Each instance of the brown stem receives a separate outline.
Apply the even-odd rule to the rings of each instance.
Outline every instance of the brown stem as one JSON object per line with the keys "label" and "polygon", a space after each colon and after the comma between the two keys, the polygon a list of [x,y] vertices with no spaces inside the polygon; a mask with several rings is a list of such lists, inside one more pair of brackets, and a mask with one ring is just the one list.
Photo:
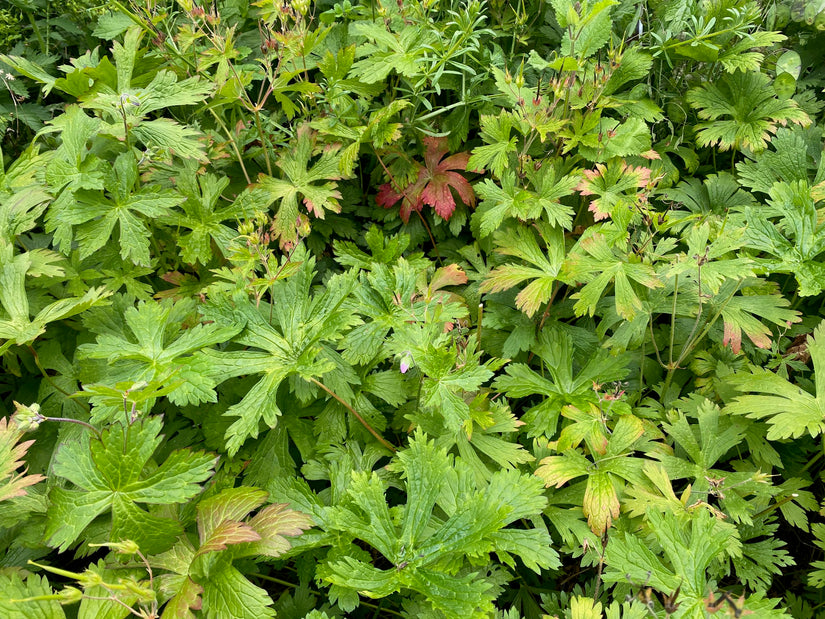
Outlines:
{"label": "brown stem", "polygon": [[72,423],[80,425],[92,431],[98,437],[96,438],[101,438],[101,432],[96,428],[87,422],[70,418],[44,416],[43,419],[45,421],[60,422]]}
{"label": "brown stem", "polygon": [[387,441],[373,428],[369,424],[352,406],[345,401],[337,394],[321,382],[314,378],[309,378],[309,381],[316,385],[325,391],[345,407],[349,412],[353,414],[360,423],[384,446],[394,453],[397,451],[397,448]]}

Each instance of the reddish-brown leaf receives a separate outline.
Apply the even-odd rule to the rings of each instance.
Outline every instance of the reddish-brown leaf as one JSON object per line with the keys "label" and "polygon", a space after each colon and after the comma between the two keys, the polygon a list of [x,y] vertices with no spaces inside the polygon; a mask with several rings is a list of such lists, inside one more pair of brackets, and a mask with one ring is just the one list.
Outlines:
{"label": "reddish-brown leaf", "polygon": [[445,220],[449,220],[456,207],[453,189],[467,206],[475,207],[476,200],[473,188],[466,179],[456,171],[466,171],[470,153],[462,152],[444,158],[448,150],[446,138],[425,137],[424,141],[426,146],[424,161],[425,165],[419,169],[418,178],[399,193],[389,182],[379,187],[377,203],[388,209],[403,199],[400,216],[406,224],[413,209],[420,212],[425,204],[433,207],[436,213]]}

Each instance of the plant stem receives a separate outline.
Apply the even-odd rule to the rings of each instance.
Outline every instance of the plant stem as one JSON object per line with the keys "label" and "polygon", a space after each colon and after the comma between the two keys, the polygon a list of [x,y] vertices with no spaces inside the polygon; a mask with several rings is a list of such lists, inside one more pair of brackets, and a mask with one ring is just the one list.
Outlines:
{"label": "plant stem", "polygon": [[353,414],[360,423],[383,445],[392,452],[395,453],[398,449],[380,435],[355,409],[332,390],[316,379],[311,376],[308,380],[325,391],[345,407],[349,412]]}
{"label": "plant stem", "polygon": [[[27,346],[33,357],[36,365],[41,372],[42,376],[51,384],[54,389],[68,398],[72,398],[72,394],[69,393],[56,384],[51,376],[46,371],[40,362],[39,356],[31,344]],[[91,410],[88,404],[81,402],[80,406],[88,412]]]}
{"label": "plant stem", "polygon": [[56,417],[50,417],[44,416],[43,419],[45,421],[60,422],[71,423],[75,424],[80,425],[90,430],[99,438],[102,436],[100,430],[99,430],[87,422],[70,418]]}
{"label": "plant stem", "polygon": [[[402,200],[410,203],[412,207],[414,207],[406,192],[406,188],[402,188],[388,168],[385,164],[381,156],[375,148],[372,148],[381,166],[389,178],[393,186],[397,188],[402,194]],[[430,228],[420,211],[416,209],[412,208],[418,215],[428,234],[434,249],[437,259],[440,264],[443,264],[438,248],[437,244]]]}
{"label": "plant stem", "polygon": [[247,184],[251,184],[251,180],[244,163],[239,149],[232,135],[224,123],[213,109],[208,108],[210,112],[226,134],[234,151],[245,178]]}
{"label": "plant stem", "polygon": [[477,326],[477,330],[476,334],[477,340],[477,348],[480,353],[481,349],[482,323],[483,319],[484,307],[484,303],[479,303],[478,307]]}
{"label": "plant stem", "polygon": [[40,28],[38,27],[32,11],[25,11],[27,17],[37,38],[40,49],[43,54],[48,54],[48,49],[45,41],[42,36],[40,32]]}

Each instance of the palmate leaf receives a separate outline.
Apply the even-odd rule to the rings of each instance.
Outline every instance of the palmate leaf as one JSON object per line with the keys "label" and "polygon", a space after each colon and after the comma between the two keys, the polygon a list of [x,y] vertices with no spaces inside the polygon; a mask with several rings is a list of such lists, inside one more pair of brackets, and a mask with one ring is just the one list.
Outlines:
{"label": "palmate leaf", "polygon": [[626,374],[627,358],[610,354],[604,349],[598,349],[595,354],[589,356],[586,363],[574,370],[574,356],[573,337],[558,326],[546,325],[539,336],[539,342],[531,349],[544,364],[541,375],[524,363],[511,363],[506,366],[505,374],[498,377],[493,385],[510,398],[521,398],[543,396],[544,400],[527,411],[521,419],[527,424],[528,437],[544,435],[551,438],[555,434],[559,415],[565,405],[574,405],[580,408],[588,408],[589,403],[599,403],[599,393],[594,390],[594,384],[609,383],[623,379]]}
{"label": "palmate leaf", "polygon": [[[771,344],[771,328],[765,323],[772,323],[781,327],[801,321],[798,311],[789,309],[790,301],[775,292],[776,288],[772,283],[756,278],[746,278],[742,280],[728,279],[721,286],[718,293],[705,306],[709,312],[718,312],[723,320],[723,345],[730,345],[734,352],[738,352],[741,348],[743,332],[758,348],[769,348]],[[741,290],[743,294],[736,294]]]}
{"label": "palmate leaf", "polygon": [[[277,399],[278,388],[286,378],[295,376],[309,381],[333,372],[338,365],[330,345],[341,339],[349,328],[360,321],[346,306],[345,302],[356,285],[354,274],[335,275],[326,282],[323,292],[310,294],[315,262],[301,246],[293,252],[292,261],[303,265],[299,272],[285,280],[276,281],[271,288],[272,304],[261,303],[258,307],[245,295],[232,298],[217,296],[204,310],[205,317],[223,326],[244,325],[243,331],[233,341],[247,349],[231,351],[203,350],[195,356],[206,363],[211,377],[219,382],[242,375],[262,375],[260,379],[238,403],[230,407],[225,414],[238,418],[226,431],[227,451],[234,456],[247,438],[258,436],[261,421],[273,428],[281,412]],[[344,398],[352,395],[345,381],[341,381],[336,392]]]}
{"label": "palmate leaf", "polygon": [[754,190],[767,194],[775,182],[782,181],[789,183],[796,181],[809,181],[811,172],[815,171],[813,161],[809,155],[809,145],[819,150],[818,141],[811,145],[812,140],[807,136],[805,131],[798,127],[792,128],[780,128],[771,142],[770,148],[761,152],[750,155],[748,160],[739,162],[736,166],[741,184]]}
{"label": "palmate leaf", "polygon": [[[748,246],[766,254],[772,255],[776,259],[758,259],[764,272],[785,272],[794,274],[799,285],[799,296],[810,296],[819,294],[825,285],[825,262],[816,259],[825,252],[825,224],[821,224],[808,180],[790,182],[775,182],[769,190],[770,202],[774,212],[766,214],[753,208],[747,208],[745,214],[749,224],[746,234]],[[778,227],[766,217],[776,213],[782,214]]]}
{"label": "palmate leaf", "polygon": [[334,181],[343,178],[339,168],[340,157],[337,147],[328,146],[324,148],[320,158],[315,162],[317,134],[307,125],[302,125],[298,130],[293,151],[285,150],[276,163],[283,173],[284,178],[277,178],[261,174],[257,184],[243,192],[235,201],[235,208],[243,212],[253,212],[266,209],[275,202],[279,202],[279,207],[273,222],[273,231],[283,246],[290,247],[295,244],[302,215],[299,208],[299,195],[308,212],[321,219],[325,217],[325,211],[340,212],[339,200],[341,196]]}
{"label": "palmate leaf", "polygon": [[549,487],[553,486],[560,488],[570,480],[583,476],[587,477],[582,506],[582,511],[587,518],[590,529],[597,535],[602,535],[619,515],[620,503],[617,487],[625,480],[635,483],[642,481],[642,471],[643,459],[631,457],[634,444],[644,435],[644,428],[641,420],[633,415],[622,415],[616,423],[602,453],[593,453],[592,461],[575,449],[569,449],[559,456],[549,456],[543,459],[534,473]]}
{"label": "palmate leaf", "polygon": [[13,345],[25,345],[31,343],[44,333],[48,324],[74,316],[101,302],[110,294],[102,288],[90,288],[82,297],[72,297],[56,300],[42,307],[33,318],[26,286],[27,275],[32,276],[48,274],[57,275],[50,266],[56,256],[53,252],[40,251],[36,250],[15,256],[12,255],[12,247],[0,242],[0,304],[3,308],[0,312],[0,353],[4,352]]}
{"label": "palmate leaf", "polygon": [[121,257],[137,265],[150,266],[149,248],[151,234],[146,220],[168,216],[172,208],[184,201],[184,197],[176,192],[152,187],[139,187],[138,182],[139,171],[135,155],[131,151],[122,154],[117,158],[112,169],[106,175],[105,184],[109,194],[99,191],[79,190],[74,193],[75,200],[73,204],[54,207],[51,215],[63,226],[77,226],[75,238],[78,242],[81,258],[87,257],[99,250],[110,241],[117,225]]}
{"label": "palmate leaf", "polygon": [[[410,236],[403,233],[385,237],[381,230],[378,226],[372,225],[364,236],[364,240],[370,253],[361,250],[353,242],[337,240],[333,242],[337,262],[344,266],[349,266],[368,271],[372,270],[376,264],[380,264],[390,266],[394,265],[410,245]],[[431,264],[429,260],[423,257],[423,253],[418,252],[412,254],[408,253],[404,260],[418,272],[426,271]]]}
{"label": "palmate leaf", "polygon": [[229,245],[238,235],[237,230],[225,225],[224,221],[238,222],[252,216],[253,212],[243,208],[243,201],[236,201],[220,206],[221,194],[229,184],[229,178],[220,178],[212,174],[199,175],[195,166],[188,164],[176,179],[176,188],[186,199],[180,204],[182,212],[176,212],[166,217],[164,221],[172,226],[190,230],[178,236],[178,243],[183,261],[190,264],[198,262],[202,265],[208,264],[213,256],[213,245],[220,255],[226,256],[229,251]]}
{"label": "palmate leaf", "polygon": [[607,165],[597,164],[593,170],[584,170],[584,178],[576,188],[583,196],[596,196],[590,200],[589,209],[594,215],[594,220],[598,221],[610,217],[616,221],[626,222],[631,218],[629,214],[642,195],[639,190],[644,189],[650,182],[651,170],[647,168],[628,166],[622,159],[614,158],[608,161]]}
{"label": "palmate leaf", "polygon": [[480,292],[498,292],[507,290],[526,281],[531,282],[516,296],[516,307],[525,312],[529,316],[533,316],[541,306],[551,298],[555,282],[564,281],[561,273],[565,255],[564,230],[559,227],[552,227],[542,222],[536,224],[535,228],[546,245],[546,251],[541,249],[533,229],[521,226],[509,228],[496,235],[497,253],[513,256],[522,260],[528,264],[510,263],[497,267],[490,272],[480,286]]}
{"label": "palmate leaf", "polygon": [[[518,465],[533,461],[534,457],[519,443],[513,439],[507,441],[508,435],[514,437],[524,422],[517,419],[507,406],[497,401],[490,401],[486,393],[479,393],[470,405],[470,418],[458,432],[441,432],[436,441],[436,447],[456,451],[465,462],[472,468],[479,482],[488,481],[494,472],[501,469],[512,469]],[[427,425],[422,422],[422,427],[427,431]],[[418,415],[415,420],[420,421],[422,416]]]}
{"label": "palmate leaf", "polygon": [[[352,311],[360,314],[363,318],[363,323],[355,326],[344,338],[341,343],[342,354],[345,360],[351,363],[365,364],[379,354],[386,341],[387,337],[393,329],[402,326],[416,311],[416,305],[420,308],[427,304],[422,301],[411,301],[416,297],[417,289],[416,282],[417,272],[405,259],[400,258],[391,270],[387,265],[373,263],[370,273],[361,273],[359,277],[359,285],[354,288],[351,304]],[[399,299],[412,300],[408,303],[399,303]]]}
{"label": "palmate leaf", "polygon": [[577,315],[594,314],[597,305],[608,285],[613,284],[615,307],[617,314],[626,320],[631,320],[642,308],[641,300],[634,289],[632,281],[650,288],[657,288],[663,285],[651,265],[642,263],[634,254],[623,251],[618,247],[611,247],[606,236],[590,227],[581,238],[565,262],[563,271],[567,280],[587,282],[573,297],[578,300],[574,307]]}
{"label": "palmate leaf", "polygon": [[750,374],[738,373],[729,377],[726,382],[739,391],[752,394],[739,396],[724,408],[726,413],[745,415],[752,418],[765,420],[769,426],[767,436],[768,440],[774,440],[799,437],[807,433],[814,438],[825,431],[825,321],[814,331],[813,338],[808,337],[808,350],[812,360],[814,369],[814,382],[816,395],[812,395],[773,372],[763,368],[753,367]]}
{"label": "palmate leaf", "polygon": [[11,244],[20,235],[34,228],[38,222],[52,196],[44,190],[42,183],[36,181],[36,175],[40,174],[52,155],[53,151],[41,154],[35,147],[24,152],[5,171],[0,164],[0,238]]}
{"label": "palmate leaf", "polygon": [[249,514],[262,506],[267,499],[267,493],[257,488],[245,486],[227,489],[199,503],[197,519],[199,546],[193,549],[187,537],[182,537],[175,546],[163,554],[150,558],[150,564],[171,573],[160,576],[165,587],[173,593],[162,615],[164,619],[188,619],[195,616],[190,610],[200,609],[205,617],[213,619],[256,619],[275,616],[271,599],[266,591],[252,584],[233,564],[233,560],[253,556],[277,557],[291,548],[287,537],[297,536],[313,525],[308,515],[286,508],[284,504],[271,504],[261,509],[253,516]]}
{"label": "palmate leaf", "polygon": [[140,508],[138,504],[167,504],[184,503],[202,491],[200,485],[212,475],[217,459],[208,453],[179,450],[172,452],[163,464],[156,466],[151,462],[152,455],[160,445],[162,421],[161,417],[150,417],[126,426],[117,422],[92,439],[87,432],[79,441],[66,443],[58,449],[53,466],[54,474],[69,481],[74,487],[52,487],[46,529],[47,543],[63,551],[71,546],[95,518],[111,510],[111,521],[107,539],[114,541],[130,539],[136,542],[144,552],[155,553],[168,549],[183,529],[177,520],[152,514]]}
{"label": "palmate leaf", "polygon": [[714,215],[721,218],[729,216],[733,213],[742,212],[744,208],[753,204],[754,200],[752,195],[741,188],[732,175],[727,172],[721,172],[717,174],[711,174],[702,180],[692,177],[681,182],[675,187],[666,189],[661,193],[665,199],[674,201],[685,206],[690,212],[705,218]]}
{"label": "palmate leaf", "polygon": [[697,124],[697,145],[702,146],[718,146],[720,150],[737,149],[764,150],[779,125],[785,126],[789,121],[806,127],[811,121],[807,114],[791,99],[779,99],[771,87],[769,78],[761,72],[737,72],[725,75],[716,82],[691,89],[687,95],[687,100],[696,109],[701,119],[710,121]]}
{"label": "palmate leaf", "polygon": [[[344,176],[351,176],[358,164],[360,151],[363,144],[371,144],[375,150],[381,149],[401,138],[402,123],[390,122],[392,118],[411,105],[409,101],[402,99],[394,99],[385,107],[371,113],[366,125],[352,126],[344,125],[336,118],[326,118],[310,122],[310,126],[320,131],[323,135],[327,135],[339,137],[352,142],[342,150],[339,162],[339,168]],[[343,80],[348,88],[367,87],[356,80]],[[383,89],[382,85],[368,87],[373,91],[379,91]],[[329,90],[326,95],[330,96]]]}
{"label": "palmate leaf", "polygon": [[523,222],[538,219],[545,221],[551,225],[569,229],[572,223],[573,209],[560,203],[560,198],[572,194],[580,178],[577,173],[565,174],[562,170],[561,162],[556,166],[548,162],[538,170],[528,170],[527,175],[532,189],[516,184],[515,174],[508,171],[503,174],[500,185],[488,179],[474,186],[482,201],[472,218],[473,226],[479,229],[479,238],[484,237],[497,230],[506,218],[516,218]]}
{"label": "palmate leaf", "polygon": [[366,57],[354,63],[351,74],[366,84],[374,84],[383,80],[393,71],[407,78],[413,78],[423,74],[424,66],[420,61],[427,52],[428,47],[436,41],[432,30],[412,24],[405,24],[398,33],[391,32],[382,24],[365,21],[356,21],[349,27],[355,36],[365,37],[375,43],[359,45],[357,50]]}
{"label": "palmate leaf", "polygon": [[41,475],[27,475],[25,469],[22,473],[17,471],[25,464],[23,460],[29,447],[33,444],[34,440],[18,442],[24,433],[19,427],[14,418],[1,417],[0,422],[0,502],[13,498],[26,495],[26,488],[37,483],[45,478]]}
{"label": "palmate leaf", "polygon": [[421,211],[425,205],[432,206],[436,213],[445,220],[449,220],[455,209],[456,204],[451,189],[456,191],[463,203],[471,207],[475,206],[475,192],[465,177],[457,172],[468,170],[469,152],[457,153],[444,158],[448,151],[448,140],[444,138],[425,137],[424,142],[426,147],[424,167],[419,165],[417,179],[406,187],[394,187],[392,183],[387,183],[381,186],[376,199],[377,203],[385,208],[390,208],[401,200],[400,216],[406,224],[412,211]]}
{"label": "palmate leaf", "polygon": [[718,407],[708,400],[696,397],[682,404],[686,412],[680,411],[677,419],[672,424],[663,424],[663,429],[674,441],[674,448],[678,446],[676,454],[662,451],[653,453],[653,457],[661,461],[670,480],[688,479],[691,483],[682,499],[686,504],[696,502],[695,494],[702,498],[715,494],[721,510],[735,522],[752,523],[752,515],[757,507],[745,497],[758,496],[766,501],[776,493],[757,469],[752,465],[732,472],[720,462],[721,457],[745,440],[748,426],[748,421],[722,414]]}
{"label": "palmate leaf", "polygon": [[143,77],[134,75],[140,52],[140,45],[144,32],[141,28],[131,27],[124,36],[123,44],[115,42],[112,48],[112,56],[116,69],[116,84],[111,80],[109,72],[100,72],[95,87],[82,101],[82,107],[98,110],[107,122],[100,130],[125,141],[130,135],[149,147],[154,147],[181,157],[205,160],[205,148],[201,140],[202,134],[194,128],[180,124],[170,118],[150,118],[151,113],[164,108],[197,104],[206,99],[214,88],[212,83],[197,76],[178,82],[177,75],[170,71],[162,70],[156,72],[149,84],[141,83]]}
{"label": "palmate leaf", "polygon": [[621,123],[617,120],[603,117],[591,131],[597,138],[597,144],[594,146],[585,142],[580,145],[578,151],[580,155],[591,161],[598,162],[605,162],[618,157],[625,157],[633,155],[652,156],[658,157],[655,153],[651,153],[652,146],[650,129],[647,123],[641,118],[629,118]]}
{"label": "palmate leaf", "polygon": [[[539,481],[514,471],[495,472],[489,482],[477,489],[470,469],[459,459],[453,468],[450,457],[419,433],[413,438],[408,449],[399,452],[393,468],[401,472],[405,480],[407,501],[398,518],[391,517],[385,495],[386,487],[377,474],[354,473],[348,491],[352,505],[329,508],[322,527],[366,542],[395,566],[384,571],[351,556],[323,563],[318,572],[323,580],[369,597],[380,598],[401,590],[411,590],[419,593],[435,608],[451,618],[486,616],[492,611],[492,584],[473,573],[457,574],[447,566],[454,562],[458,568],[467,556],[485,560],[493,552],[506,562],[512,562],[510,555],[519,556],[535,571],[558,566],[558,558],[547,532],[539,529],[509,529],[508,525],[544,507],[546,501]],[[432,513],[437,504],[447,514],[447,520],[441,520]]]}
{"label": "palmate leaf", "polygon": [[55,78],[33,62],[15,56],[0,56],[1,60],[45,86],[46,92],[54,88],[79,99],[82,107],[95,110],[101,114],[103,121],[97,123],[98,129],[119,139],[136,138],[149,148],[159,148],[179,156],[205,160],[205,151],[201,133],[194,128],[182,125],[169,118],[147,118],[159,109],[196,104],[207,98],[214,88],[210,81],[192,77],[179,82],[175,73],[167,70],[156,71],[147,85],[143,75],[133,76],[140,53],[140,44],[144,33],[141,28],[133,27],[126,32],[123,43],[114,42],[111,52],[115,65],[107,58],[100,59],[96,50],[59,68],[66,73],[65,77]]}
{"label": "palmate leaf", "polygon": [[175,302],[167,301],[162,302],[150,301],[125,308],[122,326],[113,321],[98,320],[89,325],[97,334],[96,343],[80,345],[81,357],[107,360],[106,385],[130,380],[134,382],[162,380],[177,384],[167,395],[170,401],[179,405],[195,404],[218,401],[208,374],[208,368],[198,364],[192,353],[213,345],[228,341],[242,329],[242,325],[197,324],[183,331],[180,325],[194,314],[196,304],[190,299]]}
{"label": "palmate leaf", "polygon": [[[65,614],[48,581],[44,576],[33,574],[24,579],[19,575],[12,572],[8,574],[0,574],[0,614],[6,619],[65,619]],[[41,598],[23,603],[19,602],[14,602],[10,600],[25,600],[31,598]]]}
{"label": "palmate leaf", "polygon": [[[647,517],[650,540],[633,533],[621,533],[611,536],[605,552],[605,570],[604,581],[609,582],[625,582],[628,578],[633,582],[642,583],[670,597],[681,586],[680,593],[675,601],[679,603],[679,617],[704,617],[704,606],[710,585],[707,571],[713,562],[740,554],[741,546],[735,526],[714,517],[707,509],[700,508],[689,514],[680,513],[649,511]],[[660,555],[651,550],[657,545],[662,549]]]}
{"label": "palmate leaf", "polygon": [[[434,319],[420,319],[414,323],[406,324],[396,328],[390,341],[390,350],[396,354],[409,354],[423,376],[420,387],[420,403],[422,412],[437,420],[447,433],[468,432],[471,428],[472,409],[469,404],[482,387],[493,375],[492,367],[494,360],[482,362],[480,352],[472,348],[463,348],[449,332],[445,333],[442,320],[448,320],[466,316],[466,307],[457,303],[442,303],[436,302],[420,308],[426,313],[438,312]],[[412,420],[418,419],[419,415],[412,415]]]}
{"label": "palmate leaf", "polygon": [[480,171],[489,168],[495,177],[503,179],[504,173],[510,166],[511,155],[515,156],[518,142],[518,136],[510,137],[511,131],[518,123],[512,112],[502,110],[498,117],[490,115],[482,115],[480,122],[480,135],[486,145],[474,148],[468,162],[468,168]]}

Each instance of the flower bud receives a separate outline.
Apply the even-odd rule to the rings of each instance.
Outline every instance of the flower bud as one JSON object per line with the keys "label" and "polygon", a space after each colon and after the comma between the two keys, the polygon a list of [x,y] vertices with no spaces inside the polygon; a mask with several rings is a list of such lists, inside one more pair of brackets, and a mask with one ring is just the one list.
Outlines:
{"label": "flower bud", "polygon": [[38,403],[34,403],[30,406],[22,405],[14,400],[15,412],[12,418],[19,429],[23,432],[30,432],[36,430],[39,426],[46,418],[40,412],[40,408]]}

